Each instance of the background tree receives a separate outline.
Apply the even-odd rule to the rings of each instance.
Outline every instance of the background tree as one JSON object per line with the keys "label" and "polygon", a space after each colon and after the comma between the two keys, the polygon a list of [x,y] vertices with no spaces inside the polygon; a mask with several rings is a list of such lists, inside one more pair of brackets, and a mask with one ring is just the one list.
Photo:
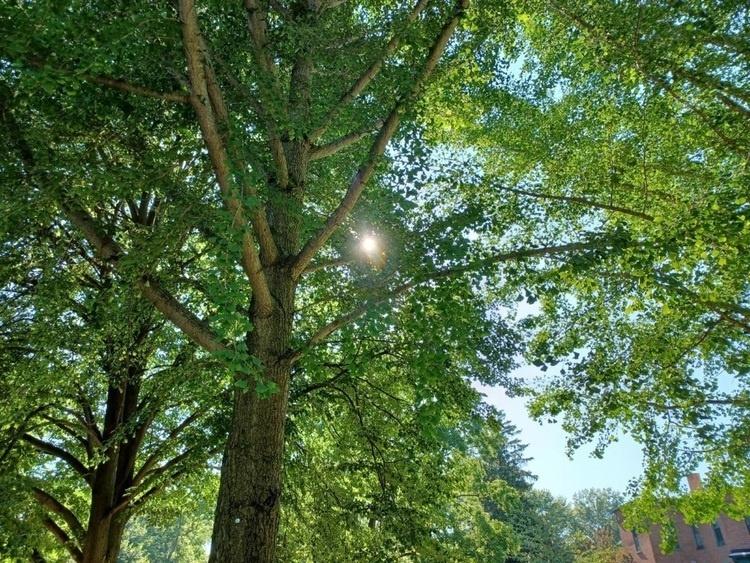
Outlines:
{"label": "background tree", "polygon": [[[3,374],[0,387],[7,398],[0,407],[0,421],[4,436],[0,457],[3,470],[2,490],[14,508],[3,512],[3,551],[15,558],[30,555],[36,560],[116,561],[125,528],[130,517],[158,496],[179,494],[182,476],[198,473],[206,477],[205,460],[217,452],[216,441],[224,430],[217,417],[217,392],[207,382],[220,383],[222,372],[211,359],[196,357],[196,346],[184,341],[130,285],[120,283],[107,262],[96,255],[73,234],[76,228],[45,205],[31,206],[53,190],[54,177],[71,172],[62,165],[54,167],[41,166],[17,122],[4,105],[2,115],[9,151],[3,154],[2,168],[19,172],[3,176],[0,269]],[[138,200],[130,199],[112,210],[129,244],[139,245],[139,233],[173,228],[168,217],[161,215],[150,195],[144,192]],[[191,488],[184,488],[183,498],[190,497]],[[50,537],[57,542],[56,548],[50,546]],[[116,153],[114,160],[128,153]]]}
{"label": "background tree", "polygon": [[613,539],[618,537],[618,526],[614,516],[615,511],[623,506],[625,501],[623,495],[609,488],[600,489],[590,488],[576,492],[572,498],[572,509],[574,514],[575,530],[593,541],[603,531],[609,532],[606,535]]}
{"label": "background tree", "polygon": [[149,563],[155,561],[170,563],[200,563],[206,561],[210,538],[218,477],[215,472],[209,477],[204,473],[195,474],[195,478],[180,482],[180,489],[191,486],[191,494],[186,494],[181,490],[175,495],[161,497],[157,505],[137,514],[130,521],[126,529],[119,560],[125,563]]}
{"label": "background tree", "polygon": [[508,382],[536,397],[531,410],[537,417],[563,421],[572,448],[594,440],[602,450],[623,430],[643,444],[648,466],[640,490],[651,499],[639,506],[653,508],[680,488],[680,479],[703,461],[713,468],[710,481],[717,497],[738,499],[722,508],[737,515],[747,508],[747,376],[747,211],[747,75],[748,16],[744,5],[731,2],[709,7],[688,2],[661,4],[570,2],[515,2],[519,34],[484,43],[483,50],[511,54],[500,84],[472,82],[472,105],[461,84],[441,83],[441,101],[453,124],[449,137],[478,145],[484,166],[482,184],[490,191],[504,191],[508,198],[496,214],[524,217],[506,237],[532,241],[544,236],[558,241],[590,229],[620,229],[625,236],[621,251],[604,256],[578,256],[556,269],[540,263],[522,268],[498,293],[498,300],[511,307],[513,297],[537,304],[539,314],[524,321],[532,340],[526,357],[545,373],[535,382]]}
{"label": "background tree", "polygon": [[611,489],[596,489],[592,488],[582,490],[575,493],[572,499],[571,508],[574,524],[571,540],[576,562],[627,563],[631,558],[621,546],[621,540],[618,526],[615,516],[615,510],[619,509],[625,504],[623,495]]}
{"label": "background tree", "polygon": [[[679,490],[681,477],[703,460],[711,469],[711,486],[722,499],[733,487],[737,493],[726,511],[747,512],[747,441],[747,310],[746,249],[748,241],[747,172],[747,73],[748,17],[746,7],[732,2],[710,7],[689,3],[618,6],[613,3],[552,2],[549,16],[540,17],[541,4],[527,3],[526,30],[545,72],[561,85],[558,117],[572,123],[562,139],[544,144],[561,148],[548,163],[544,192],[557,198],[575,195],[648,214],[618,213],[635,237],[647,242],[613,260],[566,266],[551,277],[542,275],[537,286],[545,315],[538,323],[531,356],[541,366],[563,360],[563,365],[533,407],[538,415],[562,416],[573,446],[596,437],[603,448],[620,428],[632,433],[643,445],[648,465],[641,490],[650,500],[639,505],[655,507]],[[577,280],[564,292],[558,291],[558,282],[573,275]],[[581,167],[578,163],[599,153],[598,166]],[[661,520],[669,508],[651,512]],[[571,191],[572,186],[586,186],[585,193]],[[552,46],[569,45],[564,52]]]}

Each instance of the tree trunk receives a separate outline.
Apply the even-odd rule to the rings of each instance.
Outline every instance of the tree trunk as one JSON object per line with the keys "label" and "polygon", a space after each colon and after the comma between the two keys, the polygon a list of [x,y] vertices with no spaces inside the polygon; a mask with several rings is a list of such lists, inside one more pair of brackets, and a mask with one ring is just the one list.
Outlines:
{"label": "tree trunk", "polygon": [[122,539],[126,525],[129,519],[125,514],[121,513],[110,520],[109,537],[107,553],[105,563],[117,563],[121,547]]}
{"label": "tree trunk", "polygon": [[[114,517],[106,516],[93,523],[90,521],[83,549],[83,557],[82,561],[85,563],[116,563],[120,550],[122,538],[127,520],[121,513]],[[92,516],[94,512],[92,509]]]}
{"label": "tree trunk", "polygon": [[[109,533],[111,518],[111,510],[113,506],[118,464],[117,449],[110,446],[105,454],[107,459],[97,467],[94,473],[91,492],[91,501],[86,535],[83,550],[83,556],[82,563],[101,563],[105,561],[108,553]],[[104,442],[112,438],[120,422],[121,412],[125,398],[124,393],[111,383],[108,390],[107,405],[105,415],[103,436]]]}
{"label": "tree trunk", "polygon": [[266,399],[259,397],[254,388],[254,382],[250,380],[250,389],[246,391],[238,390],[235,394],[232,424],[222,466],[220,490],[213,530],[211,563],[226,563],[273,562],[280,514],[281,477],[283,458],[284,435],[291,367],[287,358],[291,338],[294,285],[285,269],[268,270],[269,284],[275,300],[274,311],[264,319],[253,315],[253,329],[248,336],[248,352],[262,362],[264,379],[272,381],[278,386],[278,391]]}
{"label": "tree trunk", "polygon": [[[140,442],[132,434],[126,443],[113,445],[107,448],[106,460],[96,468],[92,485],[89,517],[85,541],[82,547],[83,563],[115,563],[118,557],[125,526],[128,520],[127,511],[112,514],[113,508],[121,501],[132,481],[134,464]],[[107,406],[104,424],[104,436],[105,441],[114,437],[115,433],[125,424],[129,423],[137,410],[140,387],[140,367],[129,366],[126,382],[121,382],[122,389],[112,382],[108,390]]]}

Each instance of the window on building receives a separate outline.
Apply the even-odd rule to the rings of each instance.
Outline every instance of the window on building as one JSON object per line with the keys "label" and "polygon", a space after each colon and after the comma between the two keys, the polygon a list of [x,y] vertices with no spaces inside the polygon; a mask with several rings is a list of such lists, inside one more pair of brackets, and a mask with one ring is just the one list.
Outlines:
{"label": "window on building", "polygon": [[640,553],[642,551],[641,548],[639,537],[635,530],[631,530],[634,545],[636,552]]}
{"label": "window on building", "polygon": [[717,546],[721,546],[725,545],[725,542],[722,531],[717,521],[712,522],[712,527],[716,540]]}
{"label": "window on building", "polygon": [[748,533],[750,533],[750,516],[746,516],[744,519]]}
{"label": "window on building", "polygon": [[697,526],[693,525],[694,526],[691,526],[694,539],[696,547],[696,549],[704,549],[704,543],[701,535],[699,530]]}

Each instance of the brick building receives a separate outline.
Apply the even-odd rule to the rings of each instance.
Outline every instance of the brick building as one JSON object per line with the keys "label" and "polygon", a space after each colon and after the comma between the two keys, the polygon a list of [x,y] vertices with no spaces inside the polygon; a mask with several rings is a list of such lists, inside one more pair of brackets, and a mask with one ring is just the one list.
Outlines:
{"label": "brick building", "polygon": [[[678,548],[670,554],[664,554],[659,550],[660,536],[659,526],[653,526],[649,532],[639,533],[626,530],[620,524],[619,531],[623,547],[627,550],[635,563],[729,563],[750,560],[739,557],[739,552],[750,548],[750,516],[743,521],[733,520],[721,514],[714,523],[694,526],[685,523],[681,515],[677,513],[675,521],[678,543]],[[691,474],[688,478],[690,490],[695,490],[701,487],[699,474]],[[729,556],[733,551],[734,559]],[[618,522],[622,520],[618,515]]]}

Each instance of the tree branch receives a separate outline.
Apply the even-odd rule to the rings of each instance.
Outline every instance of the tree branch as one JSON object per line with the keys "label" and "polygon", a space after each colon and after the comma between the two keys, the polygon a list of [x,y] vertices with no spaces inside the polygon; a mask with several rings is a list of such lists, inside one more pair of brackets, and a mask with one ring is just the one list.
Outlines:
{"label": "tree branch", "polygon": [[133,84],[126,81],[105,76],[88,74],[81,74],[69,69],[49,68],[43,60],[32,58],[24,59],[21,62],[35,69],[48,69],[61,74],[70,76],[74,76],[88,82],[96,84],[127,93],[145,97],[180,103],[189,103],[190,99],[188,94],[179,91],[173,92],[163,92],[155,90],[142,86]]}
{"label": "tree branch", "polygon": [[[213,86],[209,89],[205,58],[201,54],[202,40],[194,7],[194,0],[179,0],[179,11],[182,24],[183,45],[186,56],[191,88],[191,102],[195,110],[206,147],[226,206],[232,218],[232,225],[242,231],[242,256],[241,263],[252,288],[257,306],[262,314],[268,314],[272,309],[273,304],[261,261],[252,236],[247,229],[247,222],[244,215],[244,206],[235,193],[225,142],[220,130],[221,119],[226,117],[226,109],[218,96],[218,90]],[[212,107],[212,101],[218,105]]]}
{"label": "tree branch", "polygon": [[314,383],[312,383],[302,388],[291,393],[291,399],[295,400],[318,389],[324,388],[332,385],[350,374],[348,369],[344,368],[340,368],[337,374],[324,380]]}
{"label": "tree branch", "polygon": [[288,169],[285,153],[281,139],[278,133],[275,120],[269,108],[274,106],[273,100],[280,101],[282,89],[279,83],[277,69],[272,57],[268,50],[266,13],[261,7],[258,0],[245,0],[246,18],[254,56],[261,70],[264,75],[259,82],[261,97],[257,105],[262,109],[259,113],[266,122],[272,156],[276,167],[278,184],[281,189],[286,189],[288,182]]}
{"label": "tree branch", "polygon": [[574,196],[565,196],[541,193],[515,188],[500,185],[496,185],[495,188],[503,191],[507,191],[521,195],[535,198],[562,201],[575,204],[617,212],[633,216],[648,221],[653,221],[654,217],[648,214],[619,206],[596,202],[585,198]]}
{"label": "tree branch", "polygon": [[[310,134],[309,138],[312,143],[321,137],[344,108],[354,101],[367,87],[370,83],[378,74],[384,65],[387,58],[397,50],[401,42],[401,35],[395,34],[386,45],[380,57],[372,63],[339,100],[337,104],[328,113],[325,117],[322,124]],[[430,0],[419,0],[411,12],[407,15],[405,23],[407,27],[413,23],[427,6]]]}
{"label": "tree branch", "polygon": [[46,529],[47,528],[58,541],[69,553],[73,560],[77,563],[83,562],[83,554],[79,548],[74,543],[64,530],[63,530],[49,517],[45,517],[41,520]]}
{"label": "tree branch", "polygon": [[316,146],[311,149],[310,156],[310,160],[318,160],[332,155],[354,144],[369,135],[384,125],[381,121],[374,127],[368,127],[359,131],[354,132],[324,145]]}
{"label": "tree branch", "polygon": [[102,76],[86,75],[82,75],[82,78],[87,81],[124,92],[136,95],[168,101],[183,103],[189,103],[190,99],[189,95],[181,92],[163,92],[155,91],[145,87],[134,85],[124,81]]}
{"label": "tree branch", "polygon": [[342,257],[340,258],[320,261],[309,265],[302,273],[303,275],[307,275],[324,269],[337,267],[344,266],[353,262],[348,258]]}
{"label": "tree branch", "polygon": [[81,428],[77,428],[75,424],[63,419],[60,419],[44,414],[40,417],[49,422],[74,439],[80,444],[86,448],[89,444],[86,428],[79,424]]}
{"label": "tree branch", "polygon": [[166,446],[186,428],[195,421],[203,414],[204,410],[202,409],[194,412],[173,429],[165,439],[161,441],[159,445],[154,451],[146,460],[138,471],[133,479],[133,486],[137,486],[146,477],[157,462],[160,456],[163,452]]}
{"label": "tree branch", "polygon": [[9,435],[9,440],[2,453],[0,456],[0,465],[2,464],[13,449],[18,441],[26,431],[28,425],[35,416],[50,407],[51,405],[47,404],[43,404],[34,409],[26,415],[23,419],[15,428],[10,430]]}
{"label": "tree branch", "polygon": [[144,481],[149,480],[163,474],[182,462],[198,449],[198,446],[194,446],[185,450],[185,451],[164,463],[160,466],[154,468],[144,474]]}
{"label": "tree branch", "polygon": [[86,534],[85,530],[74,513],[50,494],[40,488],[32,487],[35,498],[41,506],[60,516],[66,523],[79,545],[83,542]]}
{"label": "tree branch", "polygon": [[332,9],[341,5],[345,4],[348,0],[326,0],[323,3],[322,9],[327,10]]}
{"label": "tree branch", "polygon": [[453,16],[443,27],[431,48],[419,75],[412,84],[410,91],[397,103],[384,122],[371,146],[367,160],[360,167],[339,205],[329,216],[324,226],[306,243],[294,262],[291,271],[293,279],[298,279],[319,249],[323,246],[347,217],[356,204],[387,145],[399,125],[401,115],[410,101],[417,97],[421,89],[434,70],[468,5],[468,0],[458,0]]}
{"label": "tree branch", "polygon": [[78,458],[69,452],[53,444],[46,442],[27,433],[21,435],[21,439],[33,446],[37,450],[57,458],[65,462],[88,483],[90,484],[91,480],[91,476],[90,472]]}
{"label": "tree branch", "polygon": [[[162,481],[146,491],[136,499],[132,500],[132,506],[137,507],[143,504],[152,496],[159,493],[167,484],[173,482],[183,474],[187,472],[187,468],[183,467],[170,475],[169,479],[162,480]],[[113,514],[122,509],[118,506]]]}
{"label": "tree branch", "polygon": [[731,397],[724,399],[704,399],[685,403],[680,405],[663,403],[652,401],[646,401],[646,405],[657,410],[668,411],[684,411],[688,412],[700,407],[709,406],[726,406],[744,409],[750,408],[750,401],[747,400],[747,397]]}
{"label": "tree branch", "polygon": [[225,350],[225,344],[214,334],[206,323],[195,315],[160,285],[157,280],[149,276],[142,276],[136,283],[141,292],[154,306],[158,310],[194,342],[210,352]]}
{"label": "tree branch", "polygon": [[325,341],[331,334],[364,315],[376,306],[393,299],[428,281],[451,277],[476,270],[491,264],[519,260],[526,258],[554,256],[571,252],[595,249],[601,246],[601,241],[595,241],[517,250],[505,253],[499,253],[471,264],[440,269],[417,277],[365,302],[348,313],[322,327],[310,337],[305,345],[301,348],[292,352],[289,357],[291,363],[298,361],[309,349]]}

